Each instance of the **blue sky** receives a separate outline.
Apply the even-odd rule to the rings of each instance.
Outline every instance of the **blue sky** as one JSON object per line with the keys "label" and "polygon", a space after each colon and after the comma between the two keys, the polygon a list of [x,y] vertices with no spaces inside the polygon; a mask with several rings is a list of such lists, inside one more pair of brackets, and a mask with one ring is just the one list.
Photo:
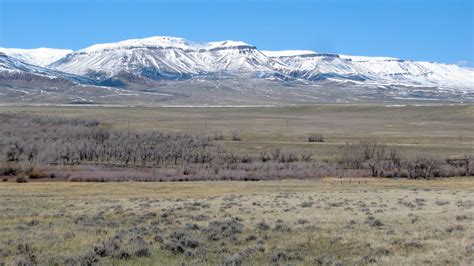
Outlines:
{"label": "blue sky", "polygon": [[111,42],[127,39],[161,35],[176,36],[196,41],[239,40],[252,44],[263,50],[305,49],[331,53],[378,56],[391,56],[409,59],[456,63],[474,66],[473,36],[474,32],[474,5],[472,0],[362,0],[268,1],[246,0],[241,1],[221,0],[195,1],[95,0],[0,0],[0,47],[32,48],[43,47],[80,49],[96,43]]}

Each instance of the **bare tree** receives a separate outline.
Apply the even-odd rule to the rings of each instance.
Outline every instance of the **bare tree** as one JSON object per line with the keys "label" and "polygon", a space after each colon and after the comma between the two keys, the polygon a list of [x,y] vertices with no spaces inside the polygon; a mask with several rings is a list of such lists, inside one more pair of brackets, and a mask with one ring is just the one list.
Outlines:
{"label": "bare tree", "polygon": [[240,135],[240,131],[236,129],[235,129],[231,131],[232,136],[232,140],[236,141],[240,141],[242,140]]}
{"label": "bare tree", "polygon": [[306,162],[310,162],[311,160],[312,155],[313,157],[313,153],[309,150],[303,150],[301,153],[301,157],[302,161]]}
{"label": "bare tree", "polygon": [[474,159],[474,156],[469,154],[470,155],[466,154],[464,157],[465,173],[466,176],[469,176],[471,172],[472,167]]}

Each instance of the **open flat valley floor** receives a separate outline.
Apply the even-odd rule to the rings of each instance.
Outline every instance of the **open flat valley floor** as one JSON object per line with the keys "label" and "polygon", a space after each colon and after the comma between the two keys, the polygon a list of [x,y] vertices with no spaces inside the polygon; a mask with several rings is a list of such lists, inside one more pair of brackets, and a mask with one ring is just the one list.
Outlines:
{"label": "open flat valley floor", "polygon": [[[58,117],[73,117],[85,119],[96,119],[104,126],[121,130],[156,130],[195,133],[220,132],[224,137],[222,145],[241,154],[258,154],[264,150],[270,150],[276,147],[292,149],[310,149],[316,159],[332,159],[337,156],[338,148],[348,142],[356,143],[362,140],[368,140],[391,145],[396,145],[407,154],[428,153],[437,154],[443,157],[461,158],[466,154],[474,153],[474,105],[447,105],[413,106],[408,105],[388,106],[377,104],[328,104],[319,106],[282,107],[137,107],[59,106],[42,107],[36,106],[0,106],[0,113],[24,113]],[[313,134],[321,134],[324,138],[324,143],[308,143],[308,136]],[[232,131],[238,131],[242,141],[232,141]]]}
{"label": "open flat valley floor", "polygon": [[63,182],[27,183],[0,183],[0,264],[11,265],[93,265],[97,264],[114,265],[253,265],[359,265],[373,263],[380,265],[472,265],[474,261],[474,180],[470,178],[456,178],[427,181],[377,179],[328,179],[312,181],[211,182],[127,183],[85,183]]}

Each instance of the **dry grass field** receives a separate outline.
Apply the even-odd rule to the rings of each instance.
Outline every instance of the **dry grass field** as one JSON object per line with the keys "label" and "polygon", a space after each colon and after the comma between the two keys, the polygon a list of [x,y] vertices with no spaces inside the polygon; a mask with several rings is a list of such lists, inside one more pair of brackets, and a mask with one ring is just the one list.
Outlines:
{"label": "dry grass field", "polygon": [[[52,116],[75,117],[86,119],[96,119],[112,128],[128,130],[158,130],[193,133],[210,132],[221,132],[225,138],[223,142],[226,147],[241,153],[257,154],[263,150],[278,147],[301,149],[311,149],[314,153],[314,158],[329,159],[336,157],[338,147],[348,142],[356,142],[369,139],[383,143],[396,145],[407,153],[418,153],[423,152],[435,154],[445,157],[461,157],[474,151],[474,105],[405,106],[363,105],[334,105],[291,107],[118,107],[94,107],[90,106],[74,107],[0,106],[0,113],[11,112],[20,112]],[[307,137],[315,133],[323,135],[325,141],[321,143],[308,143]],[[231,141],[232,130],[239,130],[242,141]]]}
{"label": "dry grass field", "polygon": [[[29,183],[19,183],[22,179],[9,173],[7,166],[0,187],[0,265],[276,265],[470,265],[474,265],[474,179],[470,177],[439,178],[420,180],[377,178],[308,178],[304,180],[289,180],[287,176],[279,176],[284,180],[247,182],[239,181],[155,182],[64,182],[86,180],[54,177],[34,178],[31,170]],[[221,132],[225,138],[214,141],[241,156],[248,154],[258,157],[259,152],[277,147],[299,150],[310,149],[315,161],[306,164],[321,166],[316,160],[325,159],[335,161],[340,146],[365,140],[398,146],[405,156],[425,152],[441,158],[457,158],[474,153],[474,105],[406,106],[359,105],[322,105],[310,107],[254,107],[248,108],[226,107],[175,107],[171,108],[71,106],[67,107],[37,106],[0,106],[0,113],[20,113],[56,117],[95,119],[100,130],[115,129],[140,140],[133,132],[152,131],[199,133]],[[7,140],[23,136],[34,146],[41,134],[28,131],[22,124],[33,120],[27,117],[12,124],[13,133],[4,133]],[[85,161],[80,165],[65,164],[60,161],[35,168],[50,167],[58,173],[69,168],[94,173],[98,169],[107,170],[107,164],[97,168],[93,161]],[[39,120],[41,125],[73,136],[82,129],[63,128],[44,125],[48,120]],[[122,174],[140,170],[137,165],[114,169]],[[308,142],[308,136],[321,133],[325,142]],[[14,164],[22,169],[33,163],[11,160],[5,165]],[[232,132],[238,130],[242,140],[232,140]],[[55,135],[38,126],[43,134]]]}
{"label": "dry grass field", "polygon": [[135,265],[257,265],[272,264],[295,265],[361,265],[371,263],[382,265],[472,265],[474,261],[474,180],[469,178],[453,178],[428,181],[376,179],[327,179],[316,181],[206,182],[130,183],[84,183],[56,182],[16,184],[0,182],[0,265],[90,265],[94,264]]}

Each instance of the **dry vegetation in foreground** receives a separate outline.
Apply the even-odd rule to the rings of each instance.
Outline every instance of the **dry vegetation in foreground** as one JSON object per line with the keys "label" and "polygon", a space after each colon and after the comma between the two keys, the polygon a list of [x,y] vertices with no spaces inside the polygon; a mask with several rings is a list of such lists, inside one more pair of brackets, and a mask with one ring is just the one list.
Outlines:
{"label": "dry vegetation in foreground", "polygon": [[[0,265],[223,265],[332,265],[393,264],[474,265],[474,186],[472,156],[459,156],[455,159],[433,154],[407,153],[396,146],[364,140],[337,143],[337,153],[331,160],[314,156],[315,149],[293,149],[276,146],[253,153],[231,149],[229,143],[245,143],[249,135],[236,129],[229,135],[214,131],[187,133],[112,127],[94,120],[8,113],[0,115],[0,174],[0,184]],[[331,136],[312,132],[303,138],[307,145],[325,145],[333,140]],[[140,182],[103,183],[60,182],[70,181],[191,181],[195,182],[144,183]],[[457,125],[473,119],[466,115],[456,126],[449,134],[467,132],[472,125]],[[459,115],[459,110],[469,112],[471,107],[455,107],[454,118]],[[468,145],[454,146],[455,151],[472,151]],[[267,180],[260,182],[224,182],[218,180]],[[392,177],[398,179],[374,178],[353,179],[349,177]],[[117,119],[117,110],[113,110],[113,119]]]}
{"label": "dry vegetation in foreground", "polygon": [[16,184],[0,182],[0,265],[93,265],[97,264],[132,265],[242,265],[359,265],[372,263],[380,265],[472,265],[474,261],[474,180],[469,178],[453,178],[428,181],[365,179],[326,179],[319,181],[212,182],[152,183],[73,183],[69,182]]}
{"label": "dry vegetation in foreground", "polygon": [[[198,134],[191,134],[154,131],[115,130],[102,127],[98,121],[92,120],[57,118],[20,114],[0,114],[0,175],[3,181],[14,179],[20,184],[33,180],[100,181],[186,181],[209,180],[243,180],[247,181],[277,179],[315,179],[328,176],[351,177],[403,177],[413,179],[421,178],[426,179],[437,177],[470,176],[474,172],[472,154],[458,159],[441,158],[428,154],[402,154],[399,148],[371,141],[363,141],[341,145],[336,160],[314,160],[312,151],[306,149],[292,150],[277,148],[262,151],[257,155],[236,153],[225,148],[220,142],[222,135],[218,133]],[[323,141],[322,137],[312,135],[308,141]],[[234,131],[232,140],[241,141],[239,133]]]}

